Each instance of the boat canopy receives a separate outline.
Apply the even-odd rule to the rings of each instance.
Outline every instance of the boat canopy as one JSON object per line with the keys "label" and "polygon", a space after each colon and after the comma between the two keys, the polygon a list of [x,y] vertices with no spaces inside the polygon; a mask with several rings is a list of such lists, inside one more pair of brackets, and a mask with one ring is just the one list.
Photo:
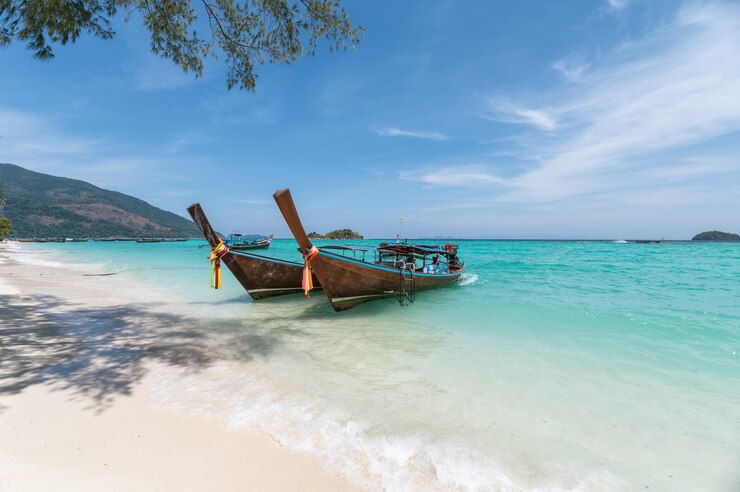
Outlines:
{"label": "boat canopy", "polygon": [[242,240],[260,240],[267,239],[268,236],[266,236],[258,234],[247,234],[233,233],[228,236],[228,238],[232,238]]}
{"label": "boat canopy", "polygon": [[413,255],[425,256],[435,254],[449,257],[450,251],[442,248],[437,245],[417,245],[405,243],[398,243],[396,244],[385,244],[379,247],[375,247],[358,245],[332,245],[320,246],[319,249],[326,250],[348,251],[365,253],[368,252],[389,253],[404,255]]}
{"label": "boat canopy", "polygon": [[379,248],[369,246],[353,245],[328,245],[324,246],[320,246],[319,249],[330,249],[346,251],[360,251],[364,252],[375,251],[379,249]]}
{"label": "boat canopy", "polygon": [[398,243],[400,244],[390,244],[377,249],[382,252],[390,252],[402,254],[408,254],[408,253],[421,255],[423,256],[431,254],[447,255],[449,252],[441,248],[430,245],[417,245]]}

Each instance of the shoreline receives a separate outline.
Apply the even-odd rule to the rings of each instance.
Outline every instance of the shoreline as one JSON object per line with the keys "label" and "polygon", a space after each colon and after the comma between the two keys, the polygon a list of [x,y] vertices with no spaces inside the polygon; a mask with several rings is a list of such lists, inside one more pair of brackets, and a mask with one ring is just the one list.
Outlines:
{"label": "shoreline", "polygon": [[[62,417],[71,414],[90,435],[111,442],[98,448],[118,460],[137,459],[124,483],[139,488],[138,476],[155,475],[146,489],[161,483],[148,462],[195,470],[190,476],[225,476],[234,483],[219,488],[308,488],[306,478],[287,485],[264,474],[294,467],[288,458],[258,466],[243,480],[240,468],[254,461],[245,450],[266,439],[268,450],[283,447],[287,457],[303,457],[340,481],[317,489],[338,490],[355,484],[371,490],[465,489],[620,490],[637,488],[734,490],[733,459],[740,451],[727,432],[738,397],[725,390],[737,381],[737,269],[727,266],[736,251],[729,247],[656,249],[530,244],[517,249],[492,243],[471,253],[481,279],[467,287],[420,296],[414,309],[370,303],[350,316],[337,316],[320,296],[250,303],[233,277],[225,276],[223,289],[215,291],[208,286],[209,265],[199,245],[158,247],[10,247],[0,277],[23,295],[0,297],[0,372],[16,376],[0,378],[0,406],[17,394],[25,403],[0,414],[29,439],[12,434],[21,451],[0,442],[0,490],[5,469],[64,479],[64,453],[55,448],[56,469],[49,471],[23,457],[42,456],[59,426],[68,436],[58,442],[86,466],[85,476],[107,476],[111,462],[86,462],[69,443],[91,450]],[[226,457],[211,441],[226,449],[229,435],[244,443]],[[35,412],[46,418],[38,433],[23,418]],[[66,488],[107,488],[102,484],[86,485],[79,480]],[[130,437],[141,421],[146,442]],[[2,319],[11,319],[25,330],[8,330]],[[118,414],[129,432],[117,436]],[[275,253],[288,254],[290,244],[276,244]],[[143,459],[127,451],[144,445]],[[699,443],[691,438],[698,428],[706,438]],[[192,448],[208,447],[196,459]],[[159,433],[158,422],[164,420],[167,434]],[[155,445],[163,441],[179,453]],[[3,461],[21,460],[11,469]],[[180,482],[178,475],[161,486]]]}
{"label": "shoreline", "polygon": [[178,415],[151,404],[146,379],[156,379],[155,365],[145,363],[146,357],[172,358],[184,355],[184,351],[168,353],[149,332],[160,329],[164,314],[146,306],[131,306],[116,297],[116,283],[109,277],[82,277],[83,273],[71,269],[21,263],[13,256],[27,254],[22,248],[0,246],[0,334],[5,340],[0,351],[0,488],[11,490],[88,489],[123,490],[141,489],[152,490],[190,489],[207,490],[361,490],[335,472],[328,471],[309,453],[286,449],[268,435],[252,430],[224,427],[218,422],[202,416]]}

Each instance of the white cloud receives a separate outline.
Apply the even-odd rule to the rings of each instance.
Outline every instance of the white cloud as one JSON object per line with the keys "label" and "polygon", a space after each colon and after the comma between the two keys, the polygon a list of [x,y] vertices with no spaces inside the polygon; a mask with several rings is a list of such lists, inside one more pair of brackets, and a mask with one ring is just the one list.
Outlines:
{"label": "white cloud", "polygon": [[449,167],[439,168],[432,170],[402,171],[399,174],[402,179],[422,182],[428,184],[443,186],[473,186],[497,184],[506,184],[505,180],[487,170],[484,166],[476,165],[467,165],[465,166]]}
{"label": "white cloud", "polygon": [[673,166],[661,155],[667,151],[680,149],[740,130],[740,60],[734,55],[740,43],[740,10],[736,6],[712,4],[689,10],[682,10],[673,23],[642,40],[626,46],[620,54],[621,60],[594,73],[584,83],[582,94],[557,108],[561,117],[570,121],[575,130],[564,135],[560,145],[550,149],[549,155],[540,166],[512,180],[515,190],[508,195],[511,200],[548,200],[620,186],[619,174],[626,169],[656,161],[665,166]]}
{"label": "white cloud", "polygon": [[[504,191],[495,198],[500,202],[532,204],[564,201],[587,196],[605,196],[625,190],[648,190],[655,195],[669,183],[680,182],[697,186],[695,180],[707,180],[721,173],[727,178],[715,180],[714,189],[727,191],[733,176],[740,179],[740,166],[736,158],[737,145],[711,146],[711,155],[707,155],[707,146],[713,139],[740,133],[740,59],[736,55],[740,40],[740,6],[726,3],[708,3],[682,9],[669,24],[661,26],[645,37],[621,46],[586,72],[581,72],[578,86],[536,95],[539,105],[548,109],[529,109],[532,104],[517,104],[501,96],[484,100],[493,113],[485,118],[511,123],[528,124],[548,131],[547,138],[540,134],[518,134],[519,163],[527,163],[526,170],[499,180],[489,166],[478,165],[473,173],[466,166],[409,173],[404,177],[434,184],[475,185],[488,183],[504,186]],[[680,186],[659,195],[667,202],[666,193],[686,193]]]}
{"label": "white cloud", "polygon": [[590,64],[583,61],[582,57],[574,56],[570,56],[556,61],[551,64],[551,67],[562,75],[564,79],[570,82],[575,82],[579,81],[590,66]]}
{"label": "white cloud", "polygon": [[[180,183],[188,178],[178,171],[187,163],[199,162],[198,158],[190,155],[175,157],[169,154],[170,145],[164,144],[160,147],[132,154],[129,142],[121,143],[105,139],[72,135],[67,129],[67,119],[59,115],[45,115],[8,108],[0,108],[0,161],[15,164],[39,172],[85,180],[98,186],[124,192],[150,187],[155,183]],[[139,193],[140,198],[148,198]]]}
{"label": "white cloud", "polygon": [[169,140],[164,143],[164,149],[171,154],[181,153],[195,146],[199,146],[210,142],[214,139],[206,135],[204,135],[202,131],[186,131],[174,135]]}
{"label": "white cloud", "polygon": [[615,10],[621,10],[628,6],[630,2],[630,0],[607,0],[610,9]]}
{"label": "white cloud", "polygon": [[521,124],[531,125],[543,130],[552,131],[558,127],[558,122],[554,115],[549,111],[544,109],[535,109],[519,106],[505,99],[499,98],[489,98],[486,102],[491,113],[482,116],[484,119],[506,123]]}
{"label": "white cloud", "polygon": [[390,128],[380,129],[376,131],[378,135],[382,136],[393,137],[401,136],[404,137],[419,138],[439,141],[443,141],[449,138],[442,133],[430,131],[413,131],[403,130],[396,127],[388,127]]}
{"label": "white cloud", "polygon": [[99,140],[73,136],[59,128],[59,124],[52,118],[46,118],[34,113],[5,108],[0,108],[0,157],[5,162],[20,163],[30,159],[34,160],[44,158],[50,159],[60,155],[75,155],[90,154],[99,150],[104,142]]}
{"label": "white cloud", "polygon": [[[727,3],[693,3],[644,37],[616,47],[578,75],[578,80],[518,101],[511,96],[483,99],[491,110],[490,119],[531,125],[547,132],[513,131],[508,140],[499,133],[488,140],[495,154],[488,153],[489,162],[457,166],[428,166],[400,173],[401,178],[429,186],[455,187],[456,199],[444,204],[428,203],[429,210],[438,205],[440,215],[458,208],[466,212],[455,216],[455,226],[476,228],[484,223],[501,236],[527,235],[534,237],[562,235],[617,238],[656,237],[686,238],[705,228],[733,229],[740,206],[740,97],[740,58],[735,55],[740,42],[740,6]],[[577,58],[566,58],[563,68],[570,69]],[[535,108],[535,116],[521,109]]]}

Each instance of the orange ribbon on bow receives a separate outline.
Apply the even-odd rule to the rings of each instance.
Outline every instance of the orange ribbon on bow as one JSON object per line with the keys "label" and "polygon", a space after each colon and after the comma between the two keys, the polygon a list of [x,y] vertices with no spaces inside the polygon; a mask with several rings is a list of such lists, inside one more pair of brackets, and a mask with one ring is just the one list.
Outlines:
{"label": "orange ribbon on bow", "polygon": [[310,267],[311,261],[318,255],[319,251],[316,246],[312,246],[310,250],[304,255],[304,266],[302,282],[302,287],[306,298],[310,298],[310,291],[313,289],[312,274]]}
{"label": "orange ribbon on bow", "polygon": [[227,246],[220,240],[219,244],[211,250],[210,259],[212,268],[211,273],[211,287],[218,290],[221,286],[221,279],[220,260],[229,250]]}

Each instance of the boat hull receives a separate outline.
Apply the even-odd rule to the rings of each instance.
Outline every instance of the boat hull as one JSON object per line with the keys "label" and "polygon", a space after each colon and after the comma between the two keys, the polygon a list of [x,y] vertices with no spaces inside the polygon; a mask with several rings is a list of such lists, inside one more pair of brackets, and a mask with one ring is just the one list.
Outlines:
{"label": "boat hull", "polygon": [[260,249],[267,249],[271,246],[269,242],[268,243],[249,245],[235,245],[229,246],[230,250],[240,251]]}
{"label": "boat hull", "polygon": [[[405,277],[406,286],[410,282],[411,276],[410,272],[359,261],[324,251],[320,251],[318,260],[322,265],[326,273],[331,279],[333,293],[329,298],[333,308],[337,311],[347,310],[359,304],[373,300],[384,298],[394,297],[404,292],[402,276]],[[450,274],[434,274],[414,273],[414,293],[448,286],[458,281],[464,271],[460,270]]]}
{"label": "boat hull", "polygon": [[[251,297],[256,300],[266,299],[272,297],[303,292],[301,284],[303,269],[303,265],[299,263],[286,261],[247,253],[230,251],[221,259]],[[315,286],[320,284],[314,275],[313,281]]]}
{"label": "boat hull", "polygon": [[[221,258],[221,263],[225,265],[251,297],[256,300],[302,292],[303,264],[239,251],[230,251]],[[195,204],[187,209],[195,223],[211,247],[214,248],[219,244],[220,240],[213,229],[199,204]],[[318,279],[312,273],[314,285],[319,285]]]}

